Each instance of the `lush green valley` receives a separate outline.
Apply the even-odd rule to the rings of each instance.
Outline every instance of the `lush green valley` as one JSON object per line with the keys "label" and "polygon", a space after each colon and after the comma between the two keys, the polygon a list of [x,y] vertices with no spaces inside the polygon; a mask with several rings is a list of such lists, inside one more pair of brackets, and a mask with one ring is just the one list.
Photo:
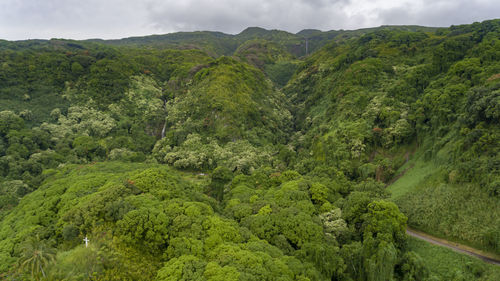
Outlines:
{"label": "lush green valley", "polygon": [[[237,35],[212,32],[179,33],[112,40],[54,40],[0,41],[0,278],[7,280],[500,280],[500,268],[406,237],[407,226],[500,256],[500,19],[440,29],[415,26],[390,26],[352,31],[328,31],[306,30],[293,34],[284,31],[249,28]],[[82,239],[90,240],[87,248]]]}
{"label": "lush green valley", "polygon": [[[344,45],[333,44],[311,56],[284,90],[296,108],[292,109],[300,140],[296,142],[299,160],[295,168],[302,173],[315,172],[333,174],[340,170],[351,179],[373,178],[387,184],[402,176],[390,189],[398,193],[392,198],[408,216],[410,225],[436,234],[467,242],[499,254],[500,213],[498,192],[499,160],[498,101],[500,82],[498,78],[499,62],[498,21],[453,28],[441,34],[382,32],[367,35],[352,43]],[[301,158],[300,147],[304,153]]]}

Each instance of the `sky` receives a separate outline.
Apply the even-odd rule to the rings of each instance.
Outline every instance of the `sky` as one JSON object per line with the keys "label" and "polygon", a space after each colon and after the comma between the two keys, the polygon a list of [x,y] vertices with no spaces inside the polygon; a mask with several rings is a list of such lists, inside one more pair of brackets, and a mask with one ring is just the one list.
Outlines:
{"label": "sky", "polygon": [[354,29],[384,25],[418,25],[446,27],[452,25],[472,23],[489,19],[500,18],[500,0],[348,0],[141,0],[0,0],[0,39],[12,40],[62,38],[73,39],[82,39],[97,38],[110,39],[185,31],[208,30],[236,34],[248,27],[258,26],[268,29],[279,29],[295,33],[301,30],[310,28],[323,30]]}

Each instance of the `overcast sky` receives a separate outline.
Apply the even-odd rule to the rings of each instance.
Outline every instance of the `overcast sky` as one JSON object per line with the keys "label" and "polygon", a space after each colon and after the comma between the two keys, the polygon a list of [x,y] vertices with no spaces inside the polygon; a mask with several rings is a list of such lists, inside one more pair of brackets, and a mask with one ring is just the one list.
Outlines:
{"label": "overcast sky", "polygon": [[447,26],[491,19],[500,17],[500,0],[494,0],[324,0],[142,0],[0,0],[0,38],[9,40],[63,38],[79,39],[96,38],[106,39],[155,34],[161,34],[179,31],[210,30],[235,34],[250,26],[258,26],[270,29],[279,29],[289,31],[294,33],[306,28],[312,28],[324,30],[341,29],[353,29],[378,26],[386,24],[413,24],[431,26]]}

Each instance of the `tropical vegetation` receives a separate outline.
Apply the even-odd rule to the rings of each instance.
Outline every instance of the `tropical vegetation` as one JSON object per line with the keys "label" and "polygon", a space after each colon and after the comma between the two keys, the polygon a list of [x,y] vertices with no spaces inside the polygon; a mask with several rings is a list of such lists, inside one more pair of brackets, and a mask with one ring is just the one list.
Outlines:
{"label": "tropical vegetation", "polygon": [[500,280],[500,269],[406,237],[407,226],[500,256],[500,19],[445,28],[390,26],[352,31],[328,31],[306,30],[293,34],[282,31],[250,28],[237,35],[209,32],[180,33],[115,40],[54,40],[0,41],[0,278],[7,280]]}

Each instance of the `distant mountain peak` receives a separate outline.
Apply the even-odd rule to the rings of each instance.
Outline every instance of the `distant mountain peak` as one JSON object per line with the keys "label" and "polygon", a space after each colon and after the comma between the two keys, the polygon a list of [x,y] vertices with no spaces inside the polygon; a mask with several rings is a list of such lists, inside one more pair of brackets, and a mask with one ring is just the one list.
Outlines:
{"label": "distant mountain peak", "polygon": [[261,34],[270,31],[260,27],[248,27],[238,34],[239,35],[246,35]]}
{"label": "distant mountain peak", "polygon": [[296,33],[296,35],[303,36],[309,36],[315,34],[320,33],[323,31],[316,29],[304,29]]}

